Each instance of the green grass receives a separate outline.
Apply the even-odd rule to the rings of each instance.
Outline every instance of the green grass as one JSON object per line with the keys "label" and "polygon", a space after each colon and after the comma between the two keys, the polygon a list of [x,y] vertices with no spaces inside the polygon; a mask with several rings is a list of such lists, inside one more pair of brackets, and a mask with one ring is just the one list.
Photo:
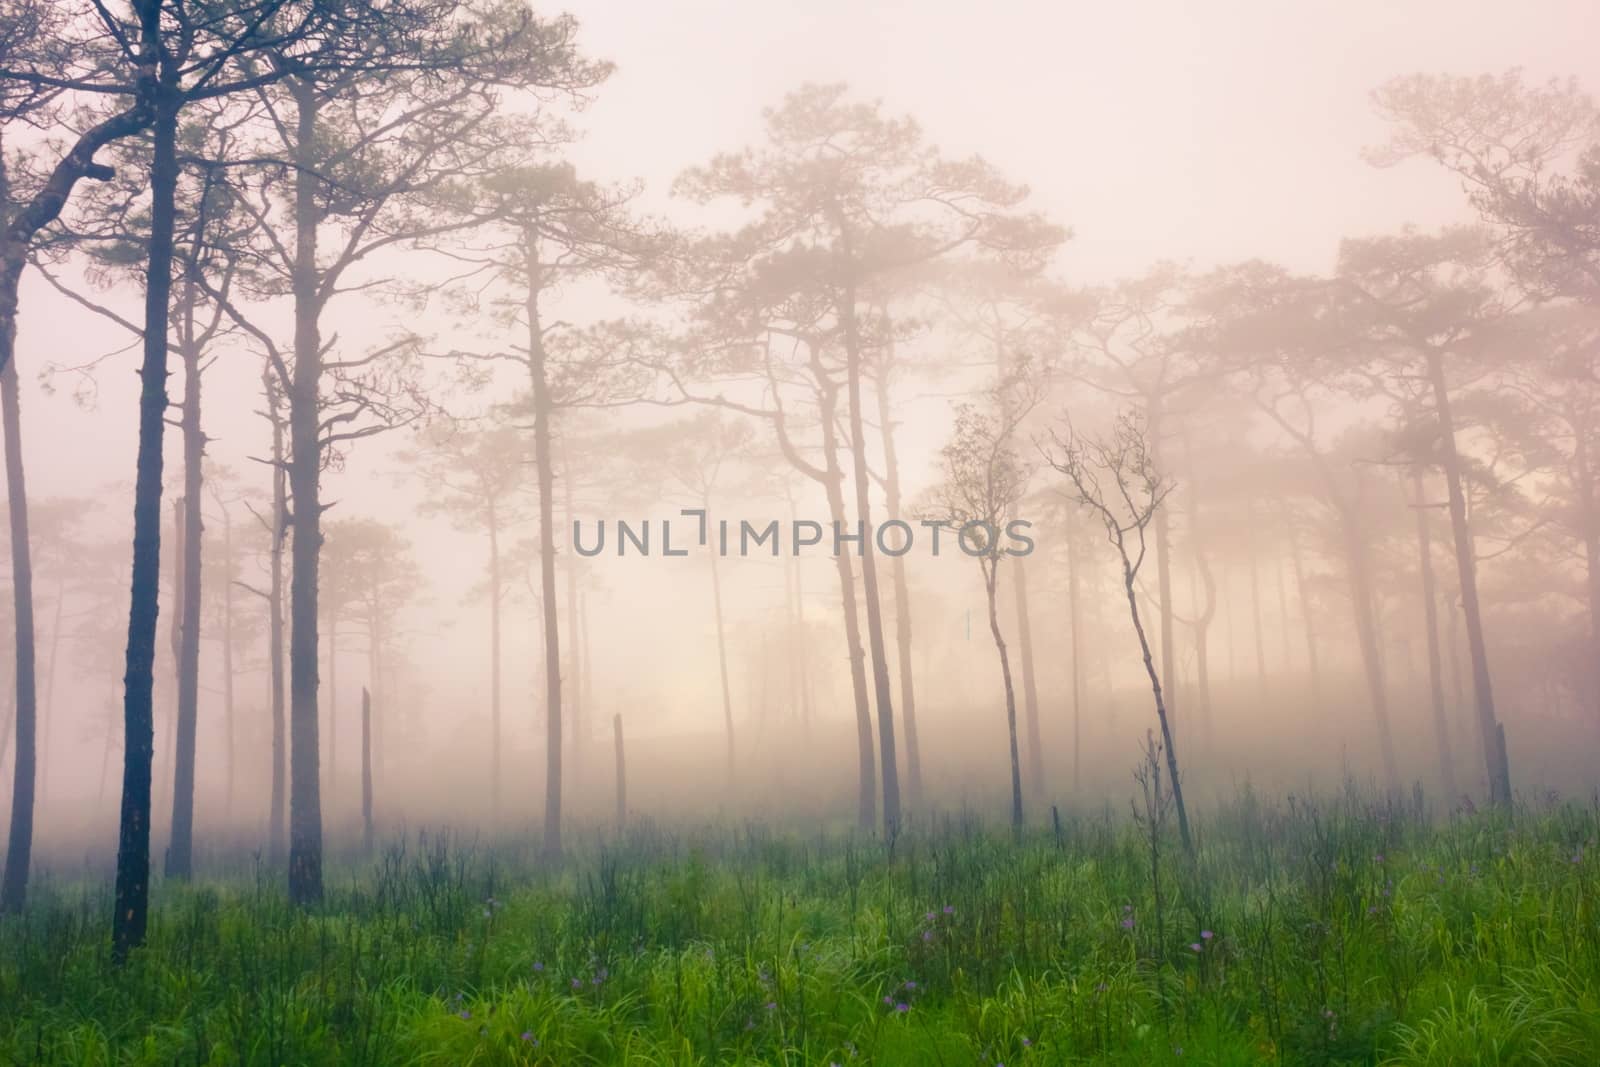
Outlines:
{"label": "green grass", "polygon": [[84,1064],[985,1064],[1592,1064],[1600,1062],[1600,907],[1597,811],[1575,806],[1470,815],[1437,826],[1355,794],[1270,806],[1248,793],[1199,819],[1200,855],[1192,869],[1165,837],[1158,840],[1159,900],[1149,837],[1130,820],[1085,815],[1015,837],[968,817],[917,822],[890,844],[869,837],[727,826],[675,832],[641,823],[622,838],[587,834],[558,871],[535,863],[532,841],[508,840],[489,847],[420,836],[395,844],[370,862],[334,864],[324,906],[297,912],[284,902],[278,872],[255,868],[213,871],[195,888],[158,884],[148,943],[120,971],[109,964],[107,887],[45,884],[22,916],[0,920],[0,1062]]}

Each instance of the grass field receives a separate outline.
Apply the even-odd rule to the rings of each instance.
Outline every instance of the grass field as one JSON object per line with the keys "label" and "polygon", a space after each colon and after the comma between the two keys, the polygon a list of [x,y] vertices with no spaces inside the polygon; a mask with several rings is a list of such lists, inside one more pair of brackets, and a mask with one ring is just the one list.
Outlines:
{"label": "grass field", "polygon": [[108,960],[109,888],[45,881],[23,916],[0,920],[0,1062],[60,1064],[984,1064],[1600,1064],[1600,815],[1592,804],[1549,804],[1425,823],[1410,806],[1383,805],[1352,790],[1338,797],[1267,802],[1248,793],[1198,819],[1198,860],[1189,864],[1168,832],[1113,811],[1059,818],[1020,837],[959,815],[911,823],[895,840],[728,825],[690,829],[639,824],[624,834],[582,833],[559,870],[537,863],[534,839],[478,842],[415,834],[372,857],[336,860],[325,905],[307,913],[288,908],[277,871],[216,856],[197,887],[157,885],[149,944],[119,971]]}

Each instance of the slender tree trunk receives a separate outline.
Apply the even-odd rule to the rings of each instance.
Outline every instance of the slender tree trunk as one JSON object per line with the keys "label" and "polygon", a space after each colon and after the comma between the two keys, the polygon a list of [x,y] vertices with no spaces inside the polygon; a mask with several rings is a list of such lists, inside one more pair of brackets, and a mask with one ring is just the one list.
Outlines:
{"label": "slender tree trunk", "polygon": [[309,83],[292,79],[288,84],[297,105],[295,195],[296,248],[292,278],[295,327],[293,376],[288,388],[290,452],[288,478],[292,509],[290,604],[290,693],[289,898],[297,906],[319,902],[323,891],[322,862],[323,829],[320,785],[318,581],[321,544],[320,447],[322,349],[319,319],[322,302],[316,256],[319,213],[315,146],[318,130],[315,90]]}
{"label": "slender tree trunk", "polygon": [[499,541],[499,515],[492,500],[486,514],[489,540],[489,562],[490,639],[491,739],[491,790],[493,819],[498,826],[502,810],[502,646],[501,623],[502,580]]}
{"label": "slender tree trunk", "polygon": [[[904,553],[890,557],[894,599],[898,670],[908,769],[908,788],[910,804],[920,804],[922,787],[920,751],[917,727],[912,647],[913,619]],[[885,365],[876,384],[877,404],[884,459],[884,481],[886,514],[890,521],[902,519],[902,498],[893,420],[888,393],[889,365]]]}
{"label": "slender tree trunk", "polygon": [[337,607],[329,605],[325,620],[327,630],[329,687],[327,730],[327,743],[329,755],[324,771],[325,806],[329,815],[337,823],[338,818],[339,774],[337,756],[338,689],[337,676],[338,650],[337,632],[338,618]]}
{"label": "slender tree trunk", "polygon": [[286,856],[287,774],[287,734],[284,663],[284,583],[283,566],[284,544],[288,523],[287,483],[285,470],[284,427],[279,408],[280,389],[272,380],[270,367],[263,374],[272,432],[272,504],[269,563],[270,569],[269,605],[269,690],[271,717],[271,786],[269,820],[269,856],[275,865],[282,862]]}
{"label": "slender tree trunk", "polygon": [[38,770],[37,803],[48,804],[53,731],[55,716],[55,683],[63,626],[64,606],[67,594],[66,580],[64,576],[58,583],[50,634],[50,641],[44,671],[44,691],[39,713],[41,741],[37,764]]}
{"label": "slender tree trunk", "polygon": [[1024,820],[1022,778],[1018,736],[1016,701],[1008,651],[999,625],[997,605],[997,581],[998,559],[980,561],[983,566],[990,630],[999,658],[1004,688],[1007,722],[1011,779],[1011,823],[1014,833],[1020,833]]}
{"label": "slender tree trunk", "polygon": [[1167,707],[1164,699],[1162,682],[1154,663],[1148,639],[1141,621],[1137,603],[1135,573],[1123,550],[1124,583],[1132,623],[1140,644],[1143,662],[1152,688],[1178,820],[1181,840],[1185,850],[1192,860],[1194,852]]}
{"label": "slender tree trunk", "polygon": [[1036,799],[1041,799],[1045,792],[1045,784],[1038,695],[1035,675],[1030,613],[1028,601],[1028,582],[1025,557],[1017,557],[1012,562],[1013,591],[1017,620],[1026,725],[1028,736],[1028,756],[1031,791]]}
{"label": "slender tree trunk", "polygon": [[233,585],[234,563],[230,513],[223,505],[223,544],[225,572],[223,586],[223,627],[222,640],[227,782],[225,806],[225,818],[231,823],[235,789],[234,784],[236,769],[236,740],[233,607]]}
{"label": "slender tree trunk", "polygon": [[1511,803],[1510,775],[1503,728],[1496,715],[1475,574],[1476,563],[1472,535],[1468,524],[1449,393],[1441,351],[1429,349],[1427,359],[1440,433],[1440,456],[1447,483],[1449,507],[1473,680],[1474,694],[1488,773],[1491,803],[1507,806]]}
{"label": "slender tree trunk", "polygon": [[[885,646],[870,501],[870,486],[862,408],[861,385],[863,355],[856,317],[856,291],[853,263],[847,262],[840,312],[845,336],[848,415],[854,464],[853,481],[857,514],[861,527],[861,553],[863,590],[878,716],[879,754],[882,768],[883,814],[886,835],[894,835],[900,823],[900,800],[897,767],[892,693]],[[848,227],[841,227],[846,257],[850,258]]]}
{"label": "slender tree trunk", "polygon": [[1213,722],[1213,708],[1210,682],[1209,631],[1215,617],[1217,606],[1216,580],[1205,551],[1206,546],[1199,504],[1199,472],[1194,461],[1190,436],[1186,431],[1183,438],[1186,465],[1189,471],[1188,486],[1188,532],[1194,574],[1199,577],[1204,591],[1204,601],[1194,606],[1194,631],[1196,655],[1196,718],[1207,753],[1211,750]]}
{"label": "slender tree trunk", "polygon": [[[153,737],[153,671],[158,624],[163,446],[167,392],[168,333],[178,164],[176,154],[178,101],[170,83],[170,72],[162,70],[152,134],[151,193],[135,496],[129,627],[124,682],[124,768],[119,819],[119,837],[112,936],[114,961],[120,962],[145,939],[148,908]],[[151,17],[144,28],[147,48],[157,33]]]}
{"label": "slender tree trunk", "polygon": [[527,289],[525,307],[534,416],[535,456],[539,496],[539,536],[547,727],[547,766],[543,848],[547,859],[559,859],[562,848],[562,767],[561,668],[555,569],[555,535],[553,513],[552,399],[549,392],[539,301],[542,280],[537,226],[529,224],[523,234]]}
{"label": "slender tree trunk", "polygon": [[[876,765],[858,607],[855,593],[853,569],[848,553],[842,549],[835,553],[835,563],[840,585],[843,616],[856,714],[859,768],[858,821],[863,830],[874,828],[876,821]],[[841,470],[838,460],[838,446],[834,423],[836,415],[836,386],[826,384],[819,371],[818,379],[821,390],[819,411],[826,475],[824,486],[832,521],[836,529],[844,530],[846,523]]]}
{"label": "slender tree trunk", "polygon": [[[1166,508],[1157,508],[1153,521],[1156,545],[1160,628],[1160,670],[1167,713],[1177,717],[1176,700],[1176,651],[1172,594],[1170,518]],[[1151,458],[1156,473],[1165,475],[1162,441],[1164,417],[1164,398],[1156,395],[1147,399],[1148,425]]]}
{"label": "slender tree trunk", "polygon": [[[569,686],[566,692],[566,701],[572,733],[568,743],[571,759],[570,767],[575,786],[581,786],[583,780],[586,733],[584,719],[586,709],[583,697],[583,645],[581,636],[577,553],[573,552],[568,557],[564,571],[567,612],[569,632],[568,653]],[[574,525],[576,518],[573,496],[573,475],[571,462],[564,441],[562,446],[564,507],[568,525]]]}
{"label": "slender tree trunk", "polygon": [[364,851],[370,853],[374,840],[371,710],[371,699],[369,689],[363,686],[362,693],[361,716],[362,771],[361,785]]}
{"label": "slender tree trunk", "polygon": [[180,633],[177,721],[171,837],[166,856],[166,876],[185,882],[192,877],[193,826],[198,713],[200,641],[202,620],[203,466],[206,439],[202,428],[201,353],[194,331],[196,294],[194,280],[185,278],[181,293],[179,349],[184,371],[184,393],[180,424],[184,451],[181,556],[177,563],[183,576],[180,584],[182,601],[178,614]]}
{"label": "slender tree trunk", "polygon": [[[710,565],[722,701],[725,725],[727,776],[730,786],[736,780],[735,740],[725,636],[724,618],[719,573],[717,547],[713,546],[710,556]],[[704,505],[709,515],[709,500]]]}
{"label": "slender tree trunk", "polygon": [[1344,538],[1352,607],[1370,703],[1375,717],[1386,785],[1391,792],[1398,793],[1401,784],[1393,743],[1381,648],[1375,613],[1368,547],[1357,527],[1352,505],[1341,510],[1340,522]]}
{"label": "slender tree trunk", "polygon": [[0,364],[0,413],[3,425],[11,553],[15,640],[15,682],[13,701],[16,750],[8,843],[3,880],[0,884],[0,913],[20,914],[25,903],[30,870],[34,820],[36,765],[36,710],[35,647],[30,536],[24,466],[21,445],[19,384],[14,357],[14,322],[0,324],[0,341],[5,359]]}
{"label": "slender tree trunk", "polygon": [[1075,531],[1069,528],[1065,530],[1068,578],[1073,746],[1073,788],[1075,795],[1081,787],[1082,734],[1081,730],[1084,677],[1082,657],[1082,640],[1081,581]]}
{"label": "slender tree trunk", "polygon": [[1432,551],[1422,468],[1420,464],[1413,464],[1411,475],[1418,544],[1419,568],[1426,634],[1429,680],[1442,784],[1449,804],[1454,804],[1460,795],[1456,781],[1453,755],[1446,712],[1437,617],[1437,597],[1432,561]]}

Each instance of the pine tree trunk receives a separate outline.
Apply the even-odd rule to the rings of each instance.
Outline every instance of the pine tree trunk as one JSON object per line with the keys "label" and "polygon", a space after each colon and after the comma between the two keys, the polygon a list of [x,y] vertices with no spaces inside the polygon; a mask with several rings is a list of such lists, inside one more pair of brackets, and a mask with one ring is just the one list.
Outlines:
{"label": "pine tree trunk", "polygon": [[860,525],[863,592],[866,608],[868,637],[878,715],[878,745],[882,776],[884,833],[891,836],[897,831],[900,819],[900,801],[897,769],[893,704],[884,637],[870,501],[870,478],[867,462],[861,391],[863,353],[856,318],[856,293],[853,263],[849,262],[848,229],[844,228],[846,267],[844,290],[839,309],[845,336],[848,420],[854,466],[853,479],[857,515]]}
{"label": "pine tree trunk", "polygon": [[1412,472],[1413,505],[1416,515],[1419,567],[1426,634],[1429,681],[1442,783],[1449,804],[1454,804],[1460,795],[1456,781],[1453,755],[1446,711],[1437,616],[1437,597],[1432,561],[1431,536],[1427,517],[1423,473],[1420,465],[1413,465]]}
{"label": "pine tree trunk", "polygon": [[[839,582],[857,725],[858,755],[858,823],[862,829],[872,829],[876,822],[876,765],[858,607],[855,593],[853,571],[848,552],[842,549],[834,554]],[[821,427],[826,478],[824,485],[831,520],[836,530],[845,529],[846,521],[842,482],[843,474],[838,461],[838,443],[835,429],[837,386],[828,382],[814,353],[812,366],[820,388],[818,420]]]}
{"label": "pine tree trunk", "polygon": [[1488,776],[1491,803],[1507,807],[1511,802],[1510,774],[1503,727],[1497,720],[1475,574],[1476,564],[1472,535],[1467,520],[1459,457],[1456,448],[1451,403],[1441,352],[1432,348],[1427,352],[1428,371],[1433,391],[1440,437],[1440,457],[1447,483],[1449,507],[1473,680],[1474,694]]}
{"label": "pine tree trunk", "polygon": [[36,713],[35,644],[30,537],[25,476],[21,445],[19,384],[14,357],[14,322],[0,325],[0,357],[0,415],[4,419],[3,428],[11,552],[15,644],[14,733],[16,746],[9,833],[3,880],[0,884],[0,914],[17,914],[23,910],[29,878],[34,822],[36,767]]}
{"label": "pine tree trunk", "polygon": [[270,569],[269,606],[269,691],[271,718],[271,782],[269,824],[269,857],[276,866],[286,857],[287,773],[287,732],[285,692],[284,589],[283,557],[288,518],[287,488],[285,466],[284,427],[279,408],[280,390],[272,381],[270,367],[263,374],[272,432],[272,504],[269,563]]}
{"label": "pine tree trunk", "polygon": [[202,427],[201,352],[194,334],[196,293],[193,280],[185,279],[180,297],[179,348],[184,370],[184,393],[180,423],[184,451],[181,554],[176,564],[182,573],[182,603],[177,614],[180,628],[177,720],[171,838],[168,846],[165,874],[181,882],[192,878],[193,831],[199,688],[199,664],[202,617],[203,473],[205,438]]}
{"label": "pine tree trunk", "polygon": [[323,891],[323,831],[320,787],[318,577],[322,540],[320,486],[321,447],[320,436],[322,351],[319,318],[322,301],[316,256],[319,213],[315,143],[318,131],[315,89],[306,82],[293,80],[288,83],[297,105],[295,191],[296,248],[292,279],[295,324],[293,373],[288,392],[290,451],[288,479],[292,508],[292,535],[290,558],[290,695],[289,896],[292,903],[302,906],[320,901]]}
{"label": "pine tree trunk", "polygon": [[[914,806],[920,803],[922,790],[920,749],[917,726],[912,644],[913,617],[904,553],[892,555],[890,564],[894,596],[898,670],[908,769],[908,793],[910,803]],[[888,394],[888,382],[893,356],[891,351],[888,364],[883,367],[876,383],[877,406],[884,457],[884,483],[886,516],[891,521],[902,520],[902,496],[893,421]]]}
{"label": "pine tree trunk", "polygon": [[159,92],[152,132],[151,199],[142,351],[140,412],[137,450],[129,625],[124,682],[124,760],[112,934],[113,958],[119,963],[145,939],[148,912],[153,738],[153,673],[159,609],[162,474],[167,387],[168,337],[178,163],[176,154],[178,102],[165,84]]}
{"label": "pine tree trunk", "polygon": [[542,282],[537,229],[531,223],[523,232],[527,288],[525,307],[528,331],[529,364],[534,412],[535,457],[539,497],[539,538],[547,728],[547,769],[543,851],[549,860],[559,859],[562,849],[562,744],[561,669],[555,569],[555,535],[553,513],[552,401],[549,391],[539,303]]}

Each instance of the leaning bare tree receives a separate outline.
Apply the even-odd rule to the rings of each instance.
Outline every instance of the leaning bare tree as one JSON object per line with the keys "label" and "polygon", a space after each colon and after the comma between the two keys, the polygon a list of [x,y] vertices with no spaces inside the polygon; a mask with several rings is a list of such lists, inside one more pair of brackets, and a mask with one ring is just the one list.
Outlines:
{"label": "leaning bare tree", "polygon": [[942,451],[942,477],[926,510],[928,519],[955,526],[961,552],[975,557],[980,565],[986,598],[988,621],[1001,668],[1009,746],[1011,782],[1011,823],[1018,832],[1023,824],[1023,789],[1017,725],[1017,705],[1010,656],[999,622],[997,595],[1000,564],[1008,558],[1019,558],[1031,551],[1031,541],[1026,549],[1000,547],[1009,542],[1018,505],[1026,490],[1028,474],[1014,447],[1016,426],[1032,406],[1009,379],[997,385],[991,411],[969,403],[958,407],[952,438]]}
{"label": "leaning bare tree", "polygon": [[1192,855],[1193,845],[1162,685],[1140,615],[1136,582],[1147,551],[1147,531],[1174,485],[1163,480],[1156,468],[1145,420],[1138,412],[1119,413],[1109,433],[1101,437],[1081,437],[1068,422],[1063,431],[1051,431],[1052,448],[1047,453],[1047,463],[1068,479],[1070,496],[1099,518],[1119,556],[1132,624],[1139,640],[1143,662],[1151,685],[1184,849]]}

